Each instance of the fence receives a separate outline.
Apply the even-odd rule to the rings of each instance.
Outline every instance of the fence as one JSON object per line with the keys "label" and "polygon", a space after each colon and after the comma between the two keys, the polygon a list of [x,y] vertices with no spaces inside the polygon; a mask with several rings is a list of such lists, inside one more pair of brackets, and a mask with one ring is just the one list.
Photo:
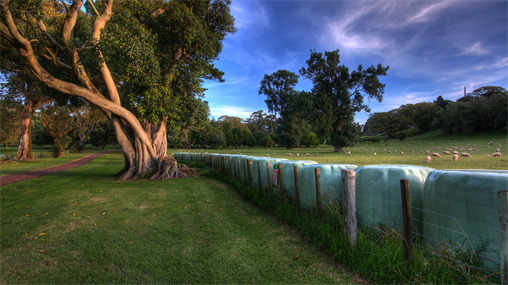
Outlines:
{"label": "fence", "polygon": [[444,244],[474,252],[480,256],[482,269],[492,270],[502,266],[504,279],[506,276],[507,235],[506,214],[507,202],[505,196],[508,189],[508,171],[500,170],[436,170],[432,168],[406,165],[371,165],[359,167],[349,164],[319,164],[313,161],[300,161],[239,155],[233,155],[198,153],[175,153],[176,160],[198,161],[206,163],[214,168],[228,173],[253,187],[271,189],[270,195],[280,195],[283,202],[286,195],[296,201],[298,207],[320,210],[320,205],[335,202],[342,202],[342,180],[343,169],[354,170],[353,177],[356,188],[356,216],[359,225],[374,230],[380,230],[382,225],[403,232],[404,224],[401,189],[401,181],[407,181],[410,199],[410,221],[412,232],[418,240],[433,246]]}

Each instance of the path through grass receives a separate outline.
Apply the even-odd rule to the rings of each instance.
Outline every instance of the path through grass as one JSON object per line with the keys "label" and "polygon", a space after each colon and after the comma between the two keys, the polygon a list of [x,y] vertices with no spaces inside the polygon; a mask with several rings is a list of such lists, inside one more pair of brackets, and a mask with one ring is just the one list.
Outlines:
{"label": "path through grass", "polygon": [[1,187],[1,283],[249,283],[340,283],[362,281],[358,277],[342,271],[332,260],[303,241],[297,233],[240,198],[232,188],[212,178],[200,177],[168,181],[147,181],[115,182],[111,176],[123,166],[123,155],[109,154],[98,158],[87,165],[56,174]]}

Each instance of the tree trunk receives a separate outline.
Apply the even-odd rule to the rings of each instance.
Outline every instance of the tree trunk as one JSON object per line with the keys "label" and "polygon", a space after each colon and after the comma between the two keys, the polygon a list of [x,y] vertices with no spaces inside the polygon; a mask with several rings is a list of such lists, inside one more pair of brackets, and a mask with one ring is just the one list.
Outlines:
{"label": "tree trunk", "polygon": [[167,138],[166,121],[164,120],[162,121],[161,121],[156,133],[154,135],[152,144],[159,158],[167,155]]}
{"label": "tree trunk", "polygon": [[166,156],[159,158],[158,169],[158,171],[149,179],[154,180],[161,180],[177,178],[182,178],[187,177],[187,175],[180,171],[178,167],[177,166],[177,162],[174,158]]}
{"label": "tree trunk", "polygon": [[[342,122],[339,120],[335,127],[335,136],[337,136],[339,131],[341,131],[342,127]],[[344,152],[343,148],[344,147],[335,145],[336,143],[334,137],[334,152]]]}
{"label": "tree trunk", "polygon": [[32,119],[35,112],[40,106],[40,102],[38,100],[26,98],[24,106],[21,115],[21,130],[20,134],[18,151],[16,155],[13,159],[16,160],[36,160],[32,152],[32,137],[31,133]]}

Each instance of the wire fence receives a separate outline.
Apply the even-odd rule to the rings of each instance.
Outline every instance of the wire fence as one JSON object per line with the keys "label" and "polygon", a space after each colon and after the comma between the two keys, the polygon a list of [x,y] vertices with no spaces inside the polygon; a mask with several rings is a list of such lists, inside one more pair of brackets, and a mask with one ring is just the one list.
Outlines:
{"label": "wire fence", "polygon": [[[411,204],[412,230],[416,247],[444,257],[458,253],[469,258],[459,260],[469,267],[486,273],[500,268],[501,262],[500,226],[497,202],[497,192],[508,190],[508,171],[457,171],[437,170],[426,167],[403,165],[372,165],[359,167],[355,165],[321,164],[311,161],[301,161],[233,155],[198,153],[174,153],[176,159],[205,163],[215,169],[226,172],[253,187],[271,189],[276,196],[278,191],[292,201],[298,200],[302,207],[310,209],[316,208],[318,204],[331,205],[342,202],[341,169],[353,169],[356,174],[356,214],[359,226],[381,235],[403,240],[403,215],[400,180],[408,180]],[[315,175],[317,168],[320,176]],[[316,185],[320,186],[317,192]]]}

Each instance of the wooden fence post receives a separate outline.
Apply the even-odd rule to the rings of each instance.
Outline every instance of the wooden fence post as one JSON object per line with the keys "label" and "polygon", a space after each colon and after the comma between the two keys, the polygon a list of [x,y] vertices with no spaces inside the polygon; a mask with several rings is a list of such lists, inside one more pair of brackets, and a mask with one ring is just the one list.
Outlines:
{"label": "wooden fence post", "polygon": [[249,160],[247,161],[248,165],[247,169],[248,179],[247,177],[248,186],[252,188],[253,187],[253,183],[252,166],[252,160]]}
{"label": "wooden fence post", "polygon": [[258,181],[259,191],[261,191],[262,190],[261,177],[260,162],[261,161],[257,161],[258,175]]}
{"label": "wooden fence post", "polygon": [[343,206],[344,218],[345,230],[344,228],[345,233],[348,237],[349,243],[351,247],[356,247],[357,237],[357,228],[356,205],[355,172],[354,170],[342,169],[341,172],[342,188]]}
{"label": "wooden fence post", "polygon": [[500,247],[501,274],[502,279],[501,284],[508,285],[508,191],[499,191],[497,197],[498,195],[498,207],[499,221]]}
{"label": "wooden fence post", "polygon": [[300,212],[300,205],[299,188],[298,170],[298,166],[296,164],[294,167],[295,186],[295,198],[296,208],[298,215]]}
{"label": "wooden fence post", "polygon": [[267,162],[266,164],[267,172],[268,188],[270,200],[272,199],[273,192],[273,188],[272,186],[273,182],[271,178],[270,169],[270,164]]}
{"label": "wooden fence post", "polygon": [[280,180],[280,191],[281,203],[284,203],[284,192],[283,181],[282,164],[279,163],[279,169],[278,171],[280,179],[278,179],[278,183]]}
{"label": "wooden fence post", "polygon": [[404,255],[407,260],[412,260],[412,240],[413,236],[412,231],[411,205],[410,200],[409,184],[409,180],[400,180],[401,190],[402,207],[403,225],[403,235]]}
{"label": "wooden fence post", "polygon": [[321,197],[321,193],[320,174],[320,168],[315,168],[315,173],[316,191],[316,198],[317,214],[318,218],[321,218],[322,214]]}

